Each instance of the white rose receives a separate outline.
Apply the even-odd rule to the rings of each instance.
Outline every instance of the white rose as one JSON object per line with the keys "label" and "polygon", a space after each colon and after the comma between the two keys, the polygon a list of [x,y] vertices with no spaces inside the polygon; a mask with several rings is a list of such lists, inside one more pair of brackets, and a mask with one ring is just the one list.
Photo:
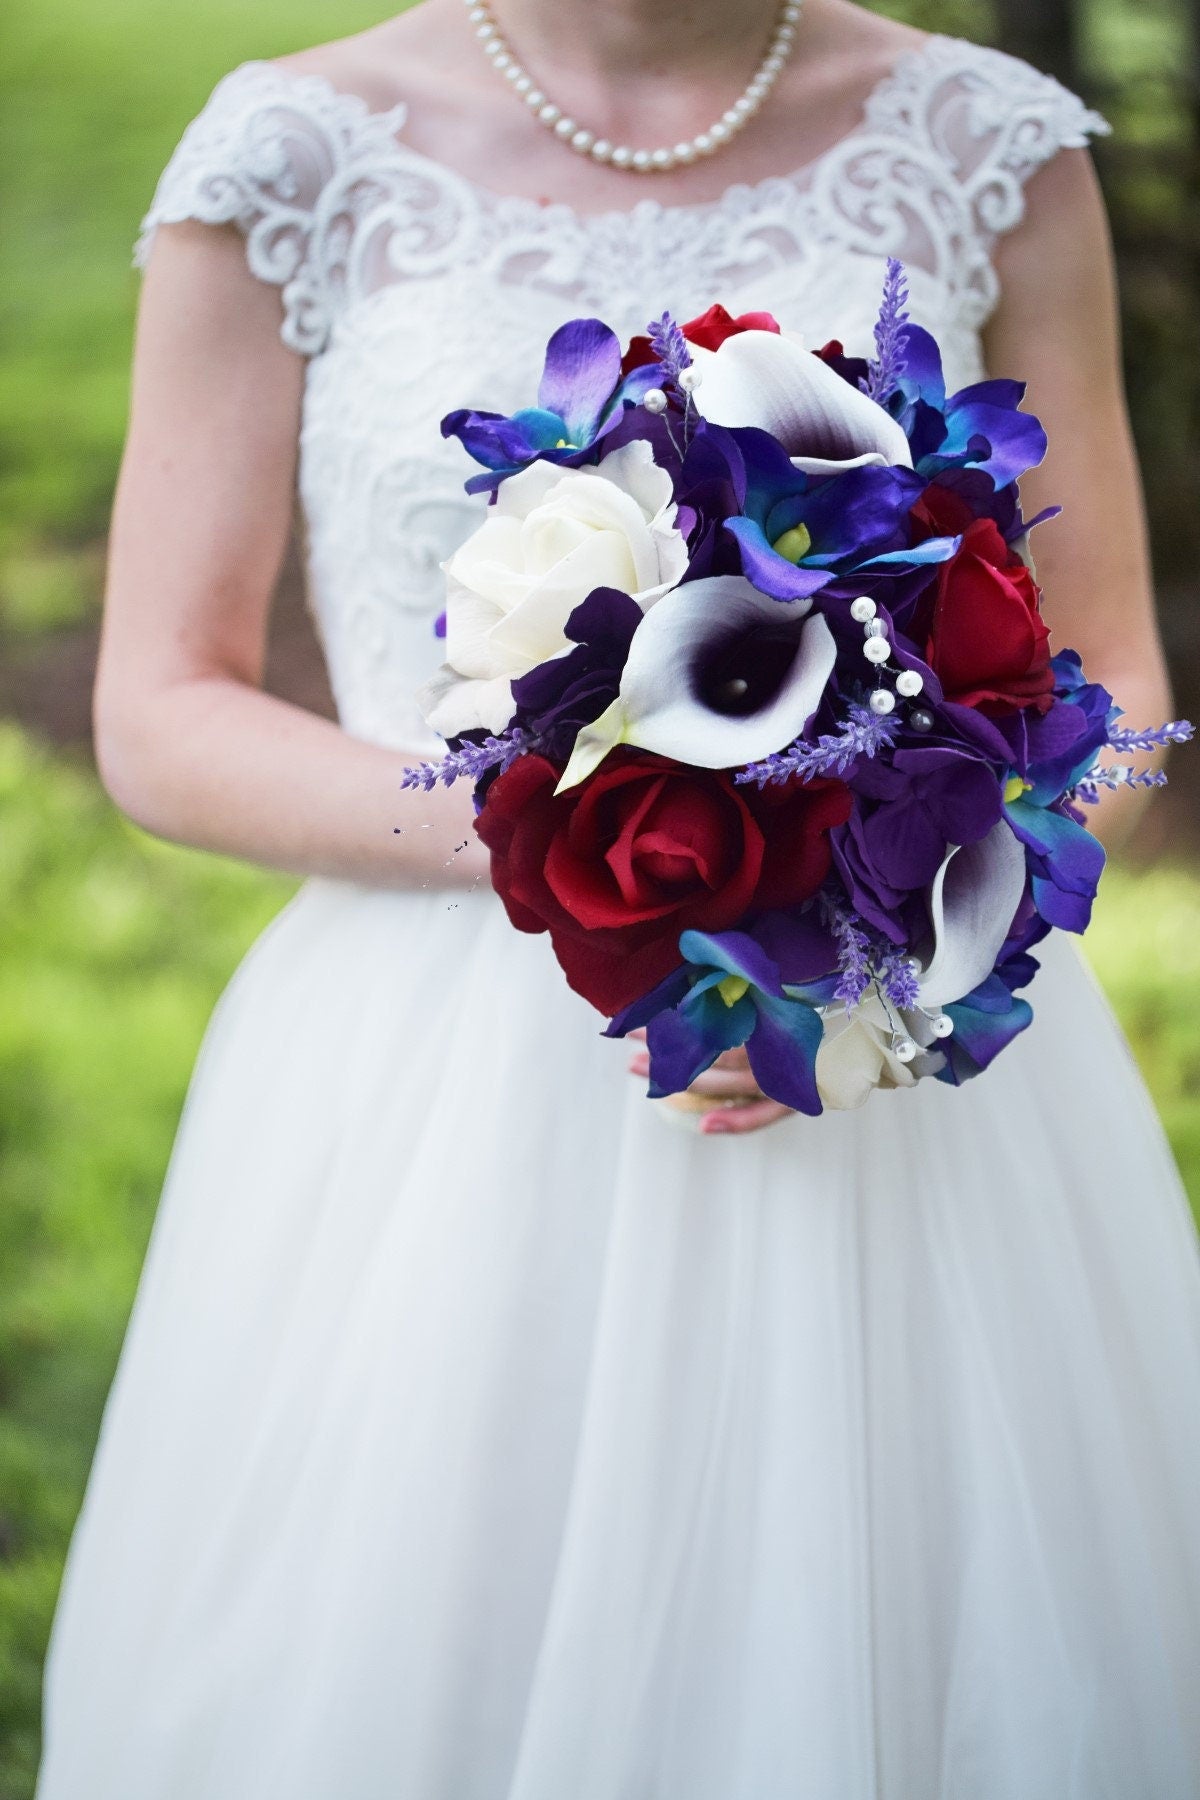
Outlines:
{"label": "white rose", "polygon": [[541,460],[503,483],[484,523],[447,562],[446,662],[418,696],[429,724],[446,738],[474,728],[502,731],[514,714],[510,681],[570,648],[564,629],[572,611],[598,586],[613,587],[630,595],[645,609],[679,582],[687,566],[687,547],[677,527],[670,475],[654,462],[649,444],[634,440],[611,453],[596,467],[565,469]]}

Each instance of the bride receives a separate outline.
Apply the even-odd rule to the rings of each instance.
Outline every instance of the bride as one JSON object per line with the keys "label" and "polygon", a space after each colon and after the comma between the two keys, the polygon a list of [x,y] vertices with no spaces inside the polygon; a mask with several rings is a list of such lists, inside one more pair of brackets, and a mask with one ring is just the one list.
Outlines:
{"label": "bride", "polygon": [[[660,311],[768,308],[788,327],[865,352],[889,252],[907,262],[914,315],[942,339],[953,387],[992,372],[1025,376],[1053,450],[1024,486],[1027,511],[1065,504],[1038,540],[1051,624],[1142,725],[1169,716],[1119,364],[1108,235],[1085,142],[1104,123],[1053,81],[1002,54],[904,28],[841,0],[576,0],[429,1],[356,37],[225,75],[165,169],[138,248],[145,275],[95,709],[100,770],[116,803],[149,831],[307,877],[228,984],[201,1048],[62,1592],[49,1662],[41,1800],[1100,1800],[1193,1800],[1200,1789],[1200,1262],[1176,1172],[1123,1040],[1071,942],[1044,945],[1034,1025],[979,1082],[873,1097],[861,1112],[808,1119],[761,1100],[737,1056],[699,1081],[705,1133],[667,1130],[633,1061],[565,985],[544,940],[514,933],[492,891],[463,792],[402,793],[403,766],[434,748],[413,696],[439,660],[440,562],[480,517],[463,455],[437,428],[452,405],[508,411],[529,402],[547,335],[568,316],[600,314],[625,336]],[[310,588],[341,717],[336,726],[261,692],[265,621],[298,498]]]}

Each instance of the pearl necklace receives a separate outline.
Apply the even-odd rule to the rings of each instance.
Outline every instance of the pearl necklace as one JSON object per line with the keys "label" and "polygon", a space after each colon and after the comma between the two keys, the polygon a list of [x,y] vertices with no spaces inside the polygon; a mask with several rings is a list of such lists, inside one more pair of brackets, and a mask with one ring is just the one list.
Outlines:
{"label": "pearl necklace", "polygon": [[468,17],[488,59],[530,109],[536,119],[573,150],[597,162],[636,173],[652,173],[673,169],[714,153],[745,127],[769,94],[792,51],[803,0],[785,0],[767,52],[739,99],[710,127],[684,143],[650,150],[616,145],[577,124],[538,89],[501,34],[485,0],[466,0]]}

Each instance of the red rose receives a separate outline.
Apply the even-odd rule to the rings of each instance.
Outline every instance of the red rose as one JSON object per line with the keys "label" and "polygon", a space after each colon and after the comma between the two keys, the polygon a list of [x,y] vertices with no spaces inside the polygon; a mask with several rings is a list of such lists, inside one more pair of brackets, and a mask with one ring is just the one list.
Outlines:
{"label": "red rose", "polygon": [[975,519],[966,527],[958,553],[939,570],[925,657],[942,684],[946,699],[997,716],[1030,707],[1046,712],[1052,703],[1054,679],[1050,666],[1049,632],[1038,611],[1038,588],[1025,562],[1011,550],[992,519]]}
{"label": "red rose", "polygon": [[607,1016],[615,1013],[666,977],[679,963],[678,937],[685,929],[720,930],[735,926],[751,912],[794,904],[816,892],[830,867],[829,829],[848,818],[852,796],[841,781],[817,781],[759,792],[735,785],[729,773],[689,769],[639,751],[614,751],[585,783],[555,798],[559,770],[541,756],[525,756],[492,782],[474,828],[492,853],[492,880],[518,930],[548,932],[569,984]]}
{"label": "red rose", "polygon": [[748,312],[734,318],[721,304],[714,304],[704,314],[682,325],[683,336],[691,343],[705,349],[715,351],[728,337],[753,330],[780,334],[780,326],[773,316],[764,312]]}
{"label": "red rose", "polygon": [[[764,312],[748,312],[735,318],[722,306],[716,303],[702,315],[681,327],[684,336],[691,344],[713,351],[729,337],[750,330],[766,331],[779,334],[781,328],[772,315]],[[622,359],[621,367],[624,374],[658,360],[647,336],[640,335],[632,337]]]}

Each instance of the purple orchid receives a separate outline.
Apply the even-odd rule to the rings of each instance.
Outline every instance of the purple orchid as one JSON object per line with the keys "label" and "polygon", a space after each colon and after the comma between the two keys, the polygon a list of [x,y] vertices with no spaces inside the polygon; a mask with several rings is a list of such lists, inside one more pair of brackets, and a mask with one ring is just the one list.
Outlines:
{"label": "purple orchid", "polygon": [[839,578],[901,574],[947,561],[959,547],[958,537],[936,537],[912,544],[909,511],[927,483],[911,470],[898,466],[865,466],[831,477],[816,478],[799,470],[772,436],[750,427],[730,430],[740,453],[744,497],[741,510],[723,520],[725,531],[736,540],[742,571],[763,592],[778,600],[809,597]]}
{"label": "purple orchid", "polygon": [[565,763],[569,758],[581,726],[595,722],[616,697],[632,637],[644,618],[642,608],[628,595],[615,589],[597,588],[569,615],[564,634],[576,647],[541,664],[512,682],[512,692],[517,708],[513,723],[535,737],[543,754]]}
{"label": "purple orchid", "polygon": [[592,460],[596,445],[660,378],[657,364],[648,364],[623,374],[621,346],[616,334],[599,319],[570,320],[553,334],[548,343],[536,407],[523,409],[510,416],[467,409],[452,411],[441,421],[442,436],[458,438],[468,452],[486,471],[465,483],[467,493],[494,491],[505,478],[539,459],[574,466]]}
{"label": "purple orchid", "polygon": [[753,1074],[764,1095],[812,1116],[822,1111],[814,1067],[824,1028],[818,1007],[831,1001],[837,977],[829,972],[835,955],[828,933],[808,919],[779,914],[763,917],[752,935],[741,930],[712,934],[689,930],[679,938],[683,966],[613,1020],[604,1034],[615,1038],[645,1024],[651,1069],[649,1095],[659,1097],[684,1090],[726,1050],[744,1044]]}
{"label": "purple orchid", "polygon": [[968,749],[943,744],[897,749],[889,764],[878,760],[863,761],[852,782],[856,794],[876,802],[864,811],[861,826],[862,850],[889,889],[904,892],[928,885],[945,856],[947,844],[965,845],[979,842],[1001,818],[1002,791],[993,769]]}
{"label": "purple orchid", "polygon": [[972,466],[987,474],[997,488],[1006,487],[1045,457],[1047,437],[1037,417],[1019,410],[1026,385],[1009,379],[978,382],[947,397],[939,347],[933,337],[920,326],[907,326],[904,345],[905,367],[899,377],[890,408],[908,436],[915,469],[928,479],[950,470]]}

